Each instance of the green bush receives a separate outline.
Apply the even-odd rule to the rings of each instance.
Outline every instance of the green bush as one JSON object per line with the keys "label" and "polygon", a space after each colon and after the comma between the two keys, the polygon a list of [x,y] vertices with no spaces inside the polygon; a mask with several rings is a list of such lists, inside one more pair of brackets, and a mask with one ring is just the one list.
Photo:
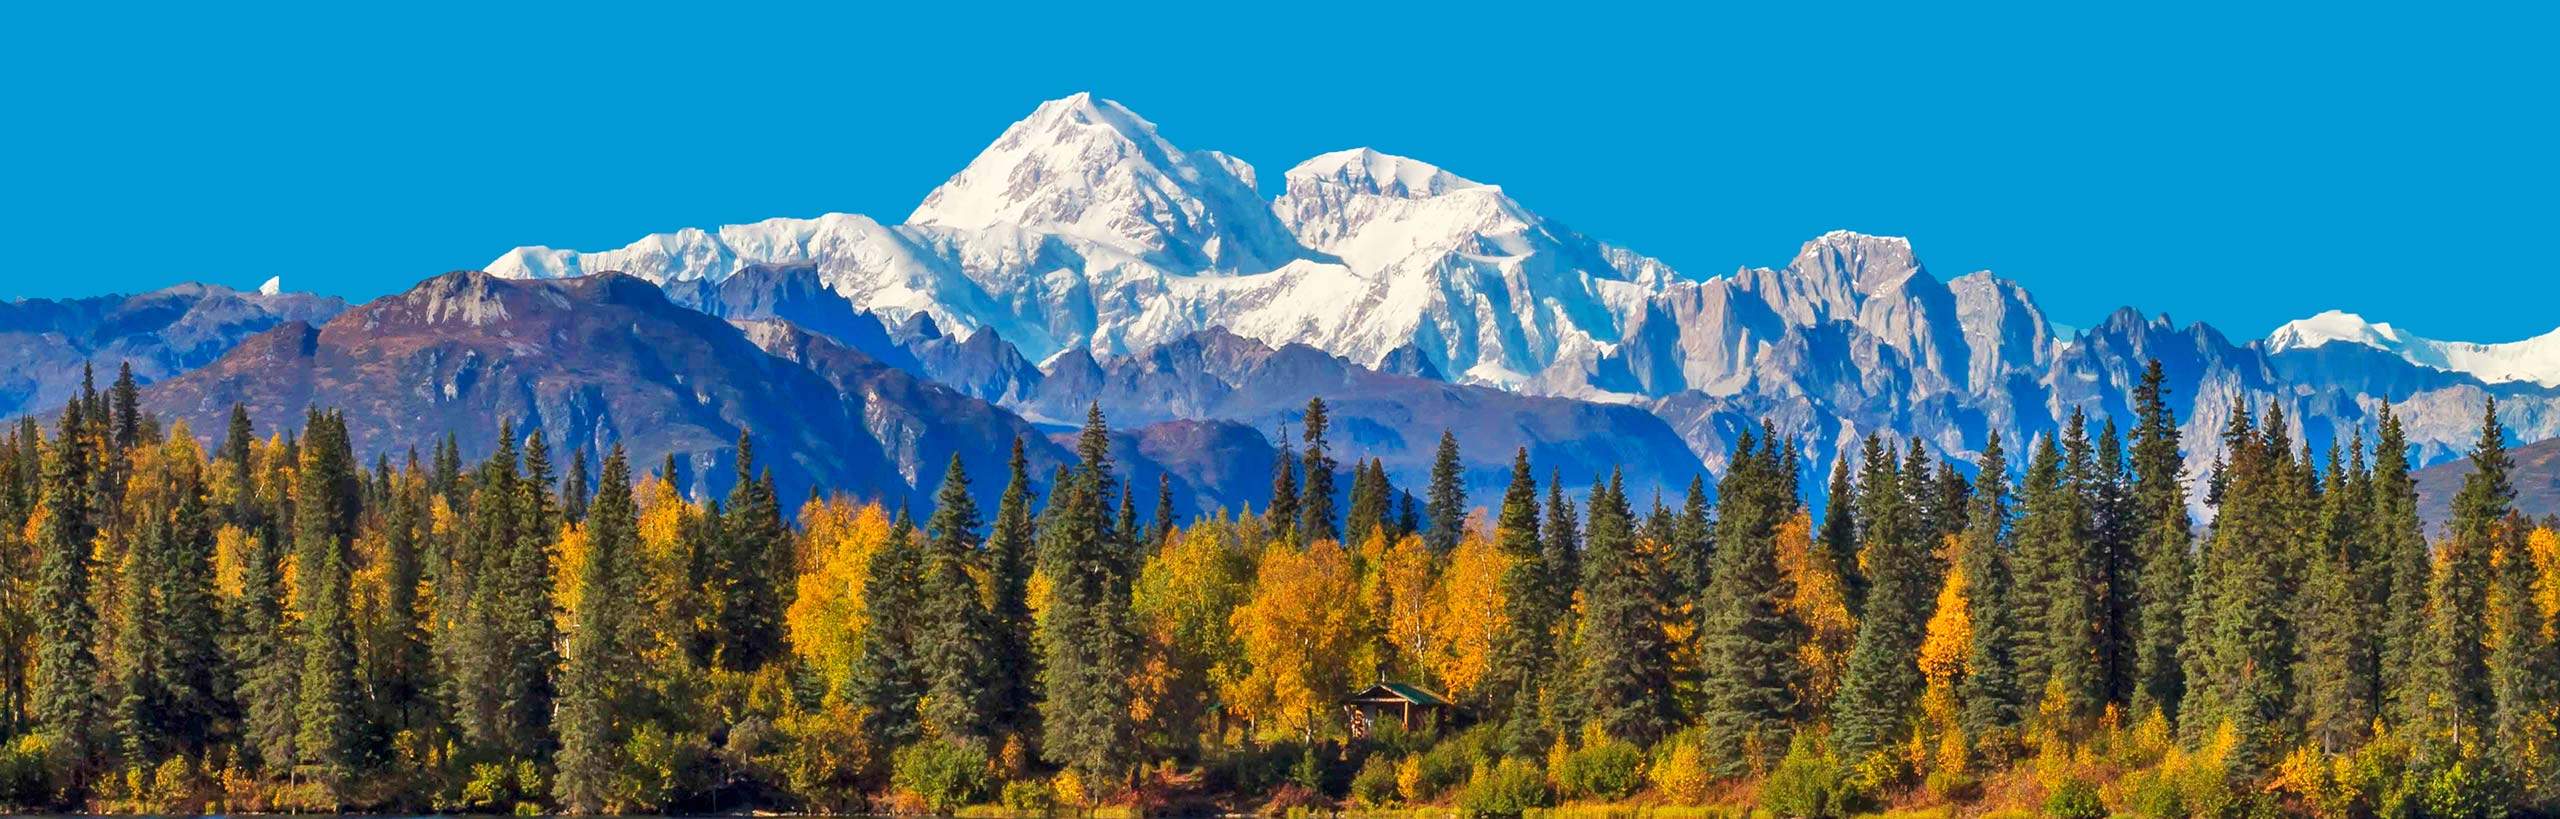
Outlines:
{"label": "green bush", "polygon": [[1021,815],[1044,816],[1055,810],[1055,795],[1050,783],[1043,780],[1019,780],[1005,783],[1001,790],[1000,803],[1010,813]]}
{"label": "green bush", "polygon": [[2064,781],[2051,790],[2044,802],[2043,808],[2045,815],[2059,819],[2104,819],[2108,814],[2095,785],[2083,779],[2075,777]]}
{"label": "green bush", "polygon": [[898,751],[893,758],[893,785],[920,797],[928,808],[938,813],[945,813],[985,797],[990,783],[991,762],[983,751],[963,744],[928,740]]}
{"label": "green bush", "polygon": [[1643,787],[1644,779],[1644,755],[1634,744],[1620,740],[1609,740],[1584,747],[1565,756],[1556,773],[1556,779],[1567,797],[1616,800],[1631,796]]}
{"label": "green bush", "polygon": [[1325,792],[1326,767],[1314,746],[1304,748],[1299,758],[1290,768],[1290,781],[1308,790],[1320,793]]}
{"label": "green bush", "polygon": [[1382,807],[1392,803],[1398,794],[1397,771],[1397,759],[1383,753],[1371,753],[1352,780],[1350,791],[1351,798],[1358,804],[1365,807]]}
{"label": "green bush", "polygon": [[47,762],[51,752],[50,742],[45,734],[29,733],[18,737],[0,750],[0,809],[27,810],[44,806],[50,801],[50,777]]}
{"label": "green bush", "polygon": [[1459,809],[1469,816],[1521,816],[1531,809],[1549,806],[1551,799],[1544,774],[1534,765],[1518,760],[1507,760],[1478,771],[1458,800]]}
{"label": "green bush", "polygon": [[1857,787],[1853,779],[1818,737],[1799,732],[1791,741],[1789,751],[1764,783],[1761,790],[1761,807],[1780,816],[1820,819],[1846,816],[1866,806],[1868,794]]}
{"label": "green bush", "polygon": [[2426,776],[2419,800],[2423,815],[2445,819],[2467,819],[2471,817],[2498,817],[2508,815],[2507,808],[2514,802],[2512,785],[2495,767],[2480,759],[2459,760]]}
{"label": "green bush", "polygon": [[1476,769],[1490,763],[1481,747],[1469,742],[1462,736],[1436,745],[1419,758],[1414,787],[1406,795],[1417,802],[1440,798],[1466,783]]}

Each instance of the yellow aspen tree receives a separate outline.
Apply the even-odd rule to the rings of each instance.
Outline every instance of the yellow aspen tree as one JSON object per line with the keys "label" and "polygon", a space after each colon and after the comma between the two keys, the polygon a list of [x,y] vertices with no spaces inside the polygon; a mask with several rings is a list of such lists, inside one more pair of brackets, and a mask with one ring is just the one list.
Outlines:
{"label": "yellow aspen tree", "polygon": [[1448,562],[1437,589],[1439,616],[1436,625],[1441,647],[1433,663],[1438,679],[1453,697],[1463,697],[1475,691],[1484,679],[1495,639],[1506,626],[1501,580],[1511,561],[1493,542],[1482,535],[1482,527],[1471,527],[1448,556]]}
{"label": "yellow aspen tree", "polygon": [[1910,757],[1916,768],[1960,774],[1966,772],[1966,744],[1960,724],[1961,709],[1956,690],[1967,670],[1973,631],[1967,578],[1962,569],[1959,538],[1947,535],[1944,548],[1949,558],[1932,616],[1926,624],[1917,660],[1925,683],[1921,700],[1922,726],[1913,736]]}
{"label": "yellow aspen tree", "polygon": [[1330,540],[1317,540],[1301,551],[1282,543],[1267,548],[1257,573],[1251,600],[1235,612],[1231,621],[1251,670],[1229,693],[1229,703],[1254,720],[1267,736],[1293,735],[1311,741],[1327,719],[1334,699],[1347,692],[1354,678],[1350,666],[1362,639],[1356,626],[1362,621],[1357,584],[1347,551]]}
{"label": "yellow aspen tree", "polygon": [[1846,671],[1847,658],[1856,636],[1857,622],[1847,607],[1842,575],[1827,551],[1816,547],[1811,538],[1812,521],[1808,512],[1801,511],[1781,525],[1775,533],[1776,553],[1780,571],[1792,585],[1795,592],[1784,607],[1785,612],[1807,626],[1806,637],[1797,653],[1808,673],[1802,695],[1807,707],[1819,713],[1835,694]]}
{"label": "yellow aspen tree", "polygon": [[[864,626],[862,591],[874,553],[886,542],[891,524],[886,513],[876,504],[856,504],[844,497],[811,502],[802,509],[803,541],[793,600],[783,618],[791,647],[825,683],[830,694],[844,690],[854,675],[860,635]],[[651,508],[645,490],[641,526],[644,550],[654,555],[661,552],[653,538],[676,531],[676,526],[663,520],[663,512],[682,505],[659,499],[659,508]]]}

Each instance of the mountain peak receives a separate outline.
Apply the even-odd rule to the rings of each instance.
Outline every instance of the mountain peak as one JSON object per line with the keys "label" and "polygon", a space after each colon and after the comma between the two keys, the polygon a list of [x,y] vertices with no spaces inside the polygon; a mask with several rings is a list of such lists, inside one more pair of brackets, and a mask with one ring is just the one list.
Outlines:
{"label": "mountain peak", "polygon": [[1310,180],[1345,186],[1361,193],[1409,198],[1425,198],[1459,190],[1487,187],[1481,184],[1452,174],[1434,165],[1414,159],[1383,153],[1364,147],[1319,154],[1286,171],[1285,177],[1291,181]]}
{"label": "mountain peak", "polygon": [[1805,243],[1789,267],[1800,274],[1842,278],[1861,294],[1873,294],[1885,286],[1925,271],[1907,238],[1866,234],[1847,230],[1831,230]]}
{"label": "mountain peak", "polygon": [[2291,321],[2279,327],[2268,336],[2267,345],[2270,352],[2316,347],[2334,341],[2346,342],[2395,351],[2409,339],[2387,323],[2369,322],[2358,314],[2332,309],[2307,318]]}
{"label": "mountain peak", "polygon": [[906,223],[973,231],[1000,227],[1066,235],[1124,250],[1167,268],[1261,272],[1297,256],[1297,248],[1256,192],[1253,169],[1244,162],[1215,152],[1184,152],[1159,135],[1155,125],[1119,103],[1082,93],[1044,103],[1010,127],[957,174],[930,193]]}

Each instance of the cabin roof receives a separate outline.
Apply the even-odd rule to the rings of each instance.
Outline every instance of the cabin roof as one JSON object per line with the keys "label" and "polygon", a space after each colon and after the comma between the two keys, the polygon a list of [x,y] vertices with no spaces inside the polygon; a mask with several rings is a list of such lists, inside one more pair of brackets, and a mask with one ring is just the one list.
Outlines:
{"label": "cabin roof", "polygon": [[1389,703],[1396,702],[1439,707],[1451,707],[1453,703],[1432,691],[1413,684],[1390,681],[1380,681],[1345,698],[1343,704],[1368,703]]}

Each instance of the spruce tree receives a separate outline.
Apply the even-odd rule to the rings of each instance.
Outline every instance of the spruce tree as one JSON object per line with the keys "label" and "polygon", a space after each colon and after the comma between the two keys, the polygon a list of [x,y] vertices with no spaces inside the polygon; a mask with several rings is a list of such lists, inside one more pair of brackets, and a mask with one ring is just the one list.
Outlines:
{"label": "spruce tree", "polygon": [[1008,481],[987,539],[986,560],[994,629],[990,663],[993,669],[993,688],[988,694],[996,728],[1011,735],[1027,736],[1037,732],[1037,711],[1032,682],[1039,677],[1028,586],[1035,561],[1030,489],[1023,440],[1015,438],[1008,462]]}
{"label": "spruce tree", "polygon": [[1868,597],[1833,710],[1834,746],[1845,758],[1860,759],[1900,741],[1923,681],[1915,658],[1933,600],[1929,552],[1903,484],[1901,468],[1890,447],[1871,435],[1866,448],[1872,459],[1863,464],[1859,513],[1863,561],[1871,577]]}
{"label": "spruce tree", "polygon": [[573,523],[583,522],[587,515],[592,490],[587,468],[588,453],[583,447],[573,451],[560,487],[559,505],[564,519]]}
{"label": "spruce tree", "polygon": [[1295,542],[1300,513],[1301,495],[1298,482],[1296,461],[1287,450],[1286,425],[1282,425],[1280,438],[1281,452],[1275,463],[1270,499],[1266,507],[1266,517],[1273,531],[1283,539]]}
{"label": "spruce tree", "polygon": [[2134,392],[2135,422],[2130,453],[2133,482],[2131,506],[2138,555],[2133,577],[2134,705],[2137,714],[2155,709],[2174,719],[2185,687],[2178,653],[2185,642],[2182,626],[2190,582],[2193,535],[2187,505],[2188,498],[2180,430],[2168,400],[2162,363],[2152,358]]}
{"label": "spruce tree", "polygon": [[[2012,533],[2016,555],[2015,596],[2021,634],[2016,655],[2020,682],[2030,699],[2040,700],[2050,691],[2059,692],[2073,716],[2094,716],[2098,686],[2095,670],[2093,570],[2085,504],[2072,478],[2085,459],[2067,457],[2052,435],[2040,438],[2021,487],[2021,512]],[[2084,427],[2076,411],[2065,437],[2073,439],[2073,452],[2085,452]]]}
{"label": "spruce tree", "polygon": [[1553,648],[1559,616],[1553,605],[1553,584],[1542,547],[1537,489],[1525,447],[1517,451],[1496,532],[1497,547],[1509,562],[1498,584],[1503,603],[1504,621],[1494,637],[1481,690],[1491,723],[1498,726],[1498,744],[1510,754],[1534,754],[1544,749],[1541,694],[1552,670]]}
{"label": "spruce tree", "polygon": [[32,713],[34,724],[53,738],[76,767],[72,777],[76,784],[87,759],[98,712],[99,694],[94,688],[98,666],[94,644],[95,612],[90,603],[92,522],[91,471],[93,462],[86,431],[78,412],[65,411],[54,444],[45,459],[41,502],[45,510],[36,538],[39,554],[34,605],[37,665],[33,684]]}
{"label": "spruce tree", "polygon": [[1577,645],[1580,678],[1578,712],[1611,736],[1649,746],[1672,729],[1676,719],[1670,678],[1671,650],[1658,597],[1624,497],[1623,475],[1614,473],[1607,483],[1596,486],[1591,494],[1587,557],[1583,562],[1581,584],[1585,592]]}
{"label": "spruce tree", "polygon": [[567,640],[554,725],[560,744],[552,796],[566,813],[589,816],[616,805],[615,785],[631,715],[626,695],[642,645],[639,636],[640,544],[626,453],[616,444],[602,463],[602,478],[586,525],[587,547],[574,568],[581,592]]}
{"label": "spruce tree", "polygon": [[1993,431],[1982,450],[1960,550],[1962,571],[1968,582],[1968,611],[1972,626],[1964,676],[1960,685],[1961,723],[1967,735],[1979,743],[2018,724],[2027,700],[2017,672],[2015,657],[2020,630],[2012,593],[2012,565],[2008,535],[2008,474],[2002,439]]}
{"label": "spruce tree", "polygon": [[1703,592],[1711,581],[1714,549],[1713,523],[1703,477],[1693,474],[1680,509],[1674,541],[1669,547],[1671,579],[1678,593],[1678,601],[1686,601]]}
{"label": "spruce tree", "polygon": [[863,711],[862,732],[889,748],[903,747],[922,735],[917,706],[925,691],[917,638],[922,622],[920,577],[924,561],[911,517],[901,509],[885,541],[872,556],[862,587],[865,628],[860,632],[859,660],[846,697]]}
{"label": "spruce tree", "polygon": [[713,661],[723,669],[752,672],[782,654],[784,647],[782,612],[787,608],[784,577],[788,538],[768,471],[758,475],[750,436],[742,432],[737,447],[736,472],[710,568],[706,600],[713,608],[713,631],[716,636]]}
{"label": "spruce tree", "polygon": [[1300,496],[1300,520],[1298,531],[1301,542],[1340,539],[1334,504],[1335,459],[1330,455],[1326,437],[1329,427],[1329,418],[1322,398],[1310,398],[1302,420],[1304,487]]}
{"label": "spruce tree", "polygon": [[1173,490],[1170,473],[1160,471],[1158,478],[1157,495],[1150,540],[1151,544],[1159,546],[1177,530],[1179,522],[1176,516]]}
{"label": "spruce tree", "polygon": [[2357,585],[2357,563],[2351,541],[2357,530],[2351,519],[2364,504],[2364,498],[2349,490],[2348,473],[2334,442],[2327,457],[2326,488],[2321,495],[2321,519],[2301,594],[2300,636],[2302,657],[2296,671],[2307,738],[2327,752],[2338,753],[2361,742],[2376,715],[2368,670],[2373,660],[2369,626],[2373,613],[2367,609],[2365,591]]}
{"label": "spruce tree", "polygon": [[2465,742],[2486,740],[2496,705],[2490,681],[2486,648],[2478,636],[2488,633],[2488,593],[2500,522],[2507,515],[2515,493],[2508,476],[2513,464],[2506,450],[2494,397],[2486,405],[2479,435],[2468,458],[2473,469],[2454,498],[2445,547],[2432,596],[2429,669],[2438,733],[2458,748]]}
{"label": "spruce tree", "polygon": [[345,805],[361,755],[357,742],[359,723],[354,624],[350,609],[351,553],[358,480],[343,418],[314,411],[307,420],[295,483],[294,549],[301,629],[298,638],[302,666],[298,681],[295,746],[299,762],[321,785],[334,804]]}
{"label": "spruce tree", "polygon": [[1107,427],[1098,406],[1091,407],[1077,446],[1080,464],[1054,493],[1040,536],[1042,574],[1051,581],[1049,602],[1037,630],[1041,659],[1043,755],[1092,783],[1118,782],[1135,760],[1135,727],[1129,715],[1129,670],[1135,666],[1138,647],[1130,612],[1131,568],[1115,545],[1106,506],[1114,490]]}
{"label": "spruce tree", "polygon": [[999,729],[992,692],[999,625],[982,601],[979,585],[969,570],[976,561],[981,523],[961,459],[954,455],[939,490],[920,569],[916,655],[925,697],[921,715],[927,735],[985,749]]}
{"label": "spruce tree", "polygon": [[2239,776],[2255,776],[2286,746],[2285,728],[2293,706],[2288,663],[2295,650],[2290,612],[2294,591],[2281,584],[2282,563],[2293,552],[2292,487],[2297,481],[2289,449],[2269,444],[2283,440],[2277,419],[2271,415],[2268,433],[2258,433],[2246,408],[2234,408],[2223,502],[2205,553],[2186,630],[2198,647],[2187,673],[2189,689],[2179,725],[2193,737],[2207,736],[2227,721],[2238,739],[2229,761]]}
{"label": "spruce tree", "polygon": [[[1560,471],[1551,470],[1540,541],[1541,551],[1550,579],[1546,604],[1562,616],[1570,618],[1574,602],[1574,593],[1583,583],[1583,534],[1576,525],[1580,514],[1562,489]],[[1569,625],[1559,622],[1560,632],[1565,632]]]}
{"label": "spruce tree", "polygon": [[2103,422],[2082,494],[2088,507],[2096,598],[2095,646],[2100,702],[2121,705],[2131,703],[2139,676],[2138,617],[2139,523],[2122,436],[2113,418]]}
{"label": "spruce tree", "polygon": [[2384,586],[2379,663],[2385,712],[2394,725],[2419,726],[2431,712],[2423,682],[2427,653],[2427,614],[2433,567],[2417,510],[2417,498],[2405,430],[2388,404],[2379,409],[2367,533],[2380,567],[2378,585]]}
{"label": "spruce tree", "polygon": [[510,476],[486,490],[510,494],[511,537],[490,542],[496,556],[482,584],[495,651],[488,666],[496,677],[495,732],[496,748],[512,758],[537,758],[549,750],[553,740],[549,730],[556,691],[555,673],[559,654],[550,567],[557,523],[545,437],[538,429],[527,439],[522,476]]}
{"label": "spruce tree", "polygon": [[298,728],[295,709],[299,694],[299,660],[285,627],[282,571],[285,552],[280,538],[270,531],[251,534],[242,572],[241,590],[232,619],[234,630],[229,650],[242,720],[242,755],[252,768],[276,776],[289,771],[296,761],[293,742]]}
{"label": "spruce tree", "polygon": [[1382,465],[1370,460],[1354,460],[1354,475],[1346,521],[1346,534],[1355,543],[1373,533],[1391,528],[1389,491]]}
{"label": "spruce tree", "polygon": [[[1826,505],[1818,536],[1821,547],[1827,550],[1832,562],[1840,574],[1845,602],[1853,616],[1862,609],[1866,588],[1865,576],[1858,570],[1859,537],[1857,529],[1858,489],[1851,476],[1851,460],[1844,451],[1835,461],[1827,490]],[[1866,455],[1871,458],[1875,455],[1871,448]],[[1877,440],[1870,435],[1869,444]]]}
{"label": "spruce tree", "polygon": [[1430,525],[1425,534],[1427,543],[1435,553],[1444,555],[1455,548],[1464,525],[1466,513],[1466,497],[1458,445],[1452,433],[1444,429],[1436,450],[1427,494],[1426,513]]}
{"label": "spruce tree", "polygon": [[1703,723],[1711,759],[1719,776],[1737,776],[1761,769],[1789,746],[1794,720],[1803,715],[1798,693],[1807,673],[1798,653],[1806,628],[1789,610],[1796,590],[1778,563],[1775,532],[1788,503],[1778,495],[1784,484],[1777,472],[1780,463],[1773,450],[1756,450],[1753,436],[1747,431],[1738,437],[1726,476],[1719,485],[1714,579],[1699,605],[1702,665],[1708,676]]}

